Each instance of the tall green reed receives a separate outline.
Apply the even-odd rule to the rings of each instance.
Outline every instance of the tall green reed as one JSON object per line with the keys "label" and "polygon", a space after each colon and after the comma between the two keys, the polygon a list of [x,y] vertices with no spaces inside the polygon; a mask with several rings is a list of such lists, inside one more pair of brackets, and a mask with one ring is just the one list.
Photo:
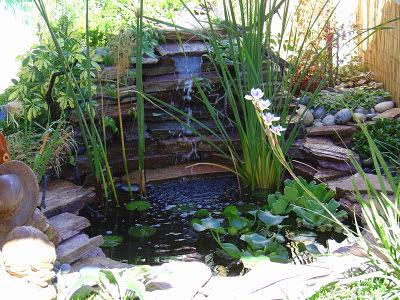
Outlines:
{"label": "tall green reed", "polygon": [[[256,111],[251,103],[244,98],[245,94],[255,87],[263,89],[266,98],[270,99],[274,106],[273,111],[279,111],[284,126],[288,126],[295,113],[295,108],[291,107],[293,97],[299,86],[298,82],[292,81],[300,63],[299,59],[305,51],[307,39],[310,35],[313,25],[318,20],[319,14],[310,20],[308,30],[298,48],[296,55],[297,59],[286,67],[279,66],[282,62],[280,55],[284,48],[285,39],[298,38],[293,28],[289,28],[289,1],[263,0],[246,1],[242,0],[236,0],[240,14],[236,16],[234,0],[223,0],[225,23],[214,22],[211,15],[207,14],[208,19],[206,23],[198,19],[192,11],[183,3],[203,30],[202,34],[189,29],[180,28],[202,36],[210,46],[211,51],[209,55],[212,64],[217,71],[221,85],[224,90],[229,108],[233,115],[232,119],[240,138],[240,152],[235,148],[228,132],[225,128],[219,111],[209,100],[201,88],[200,84],[195,80],[196,86],[218,129],[217,135],[229,150],[228,154],[217,149],[234,163],[234,168],[244,184],[248,185],[252,190],[259,188],[278,189],[280,185],[283,171],[282,165],[275,156],[270,146],[266,141],[264,131],[259,122]],[[279,137],[279,142],[286,156],[300,128],[300,122],[292,124],[292,130],[285,136]],[[223,51],[220,46],[220,38],[216,31],[216,27],[222,27],[226,30],[227,48]],[[278,16],[277,11],[281,9],[282,24],[279,34],[274,33],[271,26]],[[306,65],[311,66],[326,49],[325,47],[313,57],[309,57]],[[315,94],[324,86],[329,78],[328,73],[318,84]],[[227,63],[225,59],[225,52],[229,53],[231,63]],[[306,75],[306,70],[302,70],[299,81]],[[326,71],[322,66],[319,73]],[[174,25],[160,21],[165,24]],[[322,35],[322,31],[317,34]]]}
{"label": "tall green reed", "polygon": [[137,23],[136,25],[137,31],[136,38],[136,77],[137,99],[138,128],[139,152],[138,154],[139,158],[139,191],[142,196],[146,196],[146,182],[144,161],[145,159],[145,133],[144,110],[143,85],[142,68],[142,58],[143,54],[142,47],[142,41],[143,19],[143,0],[140,0],[138,10],[136,16]]}
{"label": "tall green reed", "polygon": [[[86,1],[86,48],[87,64],[86,66],[88,85],[84,96],[75,78],[72,74],[71,69],[64,55],[61,47],[53,30],[47,14],[45,5],[43,0],[33,0],[49,31],[51,37],[55,45],[58,54],[64,63],[64,70],[68,88],[76,87],[84,104],[85,104],[89,107],[88,112],[89,124],[87,123],[85,115],[76,96],[74,94],[70,95],[74,98],[75,107],[84,142],[87,152],[89,163],[96,182],[96,192],[100,202],[102,205],[103,193],[103,187],[110,186],[112,193],[112,195],[117,205],[119,205],[117,196],[109,164],[108,165],[107,155],[105,151],[99,134],[96,127],[93,114],[94,109],[92,100],[90,60],[90,54],[88,32],[89,16],[88,1]],[[108,181],[106,183],[104,177],[102,164],[104,164]]]}

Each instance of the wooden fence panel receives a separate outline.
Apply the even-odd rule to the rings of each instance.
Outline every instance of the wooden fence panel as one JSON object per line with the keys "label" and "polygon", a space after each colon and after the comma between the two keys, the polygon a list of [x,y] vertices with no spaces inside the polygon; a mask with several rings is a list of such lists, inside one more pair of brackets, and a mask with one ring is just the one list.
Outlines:
{"label": "wooden fence panel", "polygon": [[[377,32],[362,43],[359,47],[358,52],[362,59],[364,65],[370,70],[378,74],[377,81],[384,83],[384,88],[391,93],[398,106],[400,106],[400,20],[386,25],[389,27],[395,27],[395,29],[384,29]],[[356,12],[357,23],[362,29],[371,28],[390,20],[400,17],[400,4],[395,0],[358,0],[357,13]],[[366,32],[360,39],[367,37]]]}

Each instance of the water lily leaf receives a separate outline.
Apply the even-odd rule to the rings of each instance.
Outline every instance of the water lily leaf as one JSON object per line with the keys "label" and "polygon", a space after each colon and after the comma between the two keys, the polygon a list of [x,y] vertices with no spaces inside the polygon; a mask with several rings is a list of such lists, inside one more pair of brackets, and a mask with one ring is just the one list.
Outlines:
{"label": "water lily leaf", "polygon": [[201,220],[201,224],[195,223],[193,224],[193,228],[197,231],[203,231],[209,229],[214,229],[218,230],[219,229],[223,229],[220,224],[221,222],[222,221],[211,217],[208,218],[205,218]]}
{"label": "water lily leaf", "polygon": [[222,215],[226,216],[228,218],[237,218],[239,217],[239,213],[238,210],[235,206],[231,205],[230,205],[226,207],[222,213]]}
{"label": "water lily leaf", "polygon": [[193,218],[190,222],[191,227],[192,226],[197,223],[197,224],[201,224],[202,223],[200,219],[196,218],[194,220]]}
{"label": "water lily leaf", "polygon": [[248,235],[243,235],[239,238],[242,240],[246,241],[250,246],[253,250],[261,249],[265,247],[267,244],[271,242],[271,240],[264,237],[259,234],[255,233]]}
{"label": "water lily leaf", "polygon": [[103,236],[104,242],[101,246],[102,247],[113,247],[119,245],[123,240],[124,239],[120,236]]}
{"label": "water lily leaf", "polygon": [[197,210],[195,213],[195,217],[201,218],[208,217],[209,217],[210,214],[209,213],[206,209],[199,209],[201,210]]}
{"label": "water lily leaf", "polygon": [[305,246],[307,251],[311,253],[312,254],[316,255],[320,255],[321,253],[318,248],[315,244],[309,244]]}
{"label": "water lily leaf", "polygon": [[270,259],[266,256],[264,255],[254,256],[247,251],[245,251],[241,256],[241,260],[245,268],[250,268],[250,269],[261,263],[268,261],[270,261]]}
{"label": "water lily leaf", "polygon": [[156,228],[151,226],[145,225],[141,226],[131,227],[128,229],[128,234],[134,237],[140,238],[145,237],[149,237],[155,234],[157,230]]}
{"label": "water lily leaf", "polygon": [[221,246],[223,250],[227,253],[234,259],[240,259],[241,257],[242,252],[233,244],[231,243],[221,243]]}
{"label": "water lily leaf", "polygon": [[288,216],[276,216],[272,214],[268,211],[258,211],[258,218],[268,227],[275,225],[279,225],[285,218],[288,218]]}
{"label": "water lily leaf", "polygon": [[151,206],[151,204],[149,202],[140,200],[141,201],[133,201],[129,203],[125,206],[127,210],[131,210],[132,211],[136,210],[140,211],[144,211],[150,208]]}
{"label": "water lily leaf", "polygon": [[245,227],[249,224],[250,224],[250,221],[248,219],[244,218],[239,218],[231,220],[230,225],[235,228],[239,230],[240,230]]}
{"label": "water lily leaf", "polygon": [[281,243],[285,242],[285,237],[283,235],[279,234],[275,234],[273,237],[277,242]]}

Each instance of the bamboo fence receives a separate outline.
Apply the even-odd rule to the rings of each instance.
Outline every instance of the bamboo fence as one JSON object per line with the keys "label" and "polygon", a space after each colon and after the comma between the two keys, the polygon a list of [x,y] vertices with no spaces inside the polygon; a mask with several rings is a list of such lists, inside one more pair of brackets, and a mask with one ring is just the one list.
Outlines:
{"label": "bamboo fence", "polygon": [[[384,88],[392,94],[392,98],[396,101],[398,106],[400,106],[400,21],[389,23],[386,27],[395,27],[395,29],[386,29],[380,30],[363,42],[359,47],[358,52],[362,59],[364,65],[371,71],[377,74],[377,81],[384,83]],[[400,3],[395,0],[358,0],[356,16],[357,22],[361,29],[371,28],[393,19],[400,17]],[[367,34],[360,38],[365,38]]]}

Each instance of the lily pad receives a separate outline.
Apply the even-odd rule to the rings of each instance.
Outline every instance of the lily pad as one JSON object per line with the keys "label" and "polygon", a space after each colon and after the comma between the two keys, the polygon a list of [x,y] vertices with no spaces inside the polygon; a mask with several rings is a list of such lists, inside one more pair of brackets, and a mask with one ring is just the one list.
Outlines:
{"label": "lily pad", "polygon": [[195,217],[200,218],[209,217],[210,214],[209,213],[206,209],[199,209],[201,210],[197,210],[195,214]]}
{"label": "lily pad", "polygon": [[128,229],[128,234],[134,237],[140,238],[145,237],[149,237],[155,234],[157,230],[156,228],[151,226],[145,225],[141,226],[131,227]]}
{"label": "lily pad", "polygon": [[144,211],[150,208],[151,206],[151,204],[149,202],[140,200],[141,201],[133,201],[129,203],[126,205],[126,209],[129,210],[133,211],[136,210],[140,211]]}
{"label": "lily pad", "polygon": [[286,218],[288,218],[288,216],[284,216],[274,215],[272,214],[268,211],[258,211],[258,217],[269,229],[269,227],[274,225],[278,225]]}
{"label": "lily pad", "polygon": [[101,246],[104,247],[113,247],[119,245],[123,240],[124,239],[120,236],[103,236],[104,242]]}
{"label": "lily pad", "polygon": [[250,268],[250,269],[256,266],[257,264],[270,261],[270,259],[266,256],[264,255],[254,256],[247,251],[245,251],[241,256],[241,260],[245,268]]}

